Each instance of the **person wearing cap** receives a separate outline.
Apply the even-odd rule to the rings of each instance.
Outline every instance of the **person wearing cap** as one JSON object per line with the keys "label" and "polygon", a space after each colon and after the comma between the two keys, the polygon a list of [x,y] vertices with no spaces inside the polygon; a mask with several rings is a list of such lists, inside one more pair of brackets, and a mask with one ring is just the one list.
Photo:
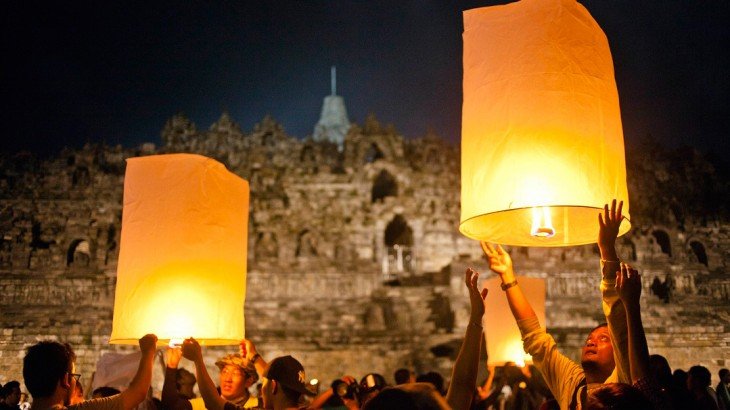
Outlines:
{"label": "person wearing cap", "polygon": [[[257,382],[259,377],[253,362],[240,354],[229,354],[219,359],[215,364],[220,370],[219,376],[220,394],[207,371],[200,347],[195,339],[189,338],[183,343],[182,348],[168,348],[167,353],[168,360],[162,394],[162,403],[165,408],[176,410],[221,410],[227,404],[236,408],[254,408],[259,406],[258,399],[249,393],[248,388]],[[178,394],[175,384],[177,369],[181,356],[194,362],[199,389],[202,397],[186,400]]]}
{"label": "person wearing cap", "polygon": [[314,396],[314,393],[307,389],[305,372],[303,367],[300,362],[291,356],[286,356],[278,357],[271,361],[268,365],[263,376],[263,384],[262,388],[263,400],[263,407],[266,409],[281,410],[286,409],[298,409],[303,395]]}

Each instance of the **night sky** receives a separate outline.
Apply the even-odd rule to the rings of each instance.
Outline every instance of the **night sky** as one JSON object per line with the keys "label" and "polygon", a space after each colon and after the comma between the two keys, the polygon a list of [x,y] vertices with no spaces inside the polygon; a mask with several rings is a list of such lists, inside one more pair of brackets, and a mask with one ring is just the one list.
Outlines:
{"label": "night sky", "polygon": [[[461,108],[461,10],[504,2],[484,1],[263,1],[244,0],[233,2],[130,3],[98,1],[43,2],[12,1],[2,6],[2,92],[3,100],[0,152],[32,151],[52,155],[65,146],[80,147],[87,141],[132,146],[148,141],[159,144],[164,121],[176,113],[185,112],[200,129],[207,129],[226,109],[247,133],[265,114],[272,114],[291,135],[302,138],[310,134],[319,117],[322,100],[330,91],[330,65],[337,65],[339,95],[344,96],[351,121],[361,123],[371,111],[384,123],[392,123],[407,137],[423,136],[429,127],[448,140],[459,141]],[[688,145],[725,156],[729,155],[730,2],[723,0],[693,1],[595,0],[582,2],[605,31],[613,53],[627,143],[649,134],[673,147]]]}

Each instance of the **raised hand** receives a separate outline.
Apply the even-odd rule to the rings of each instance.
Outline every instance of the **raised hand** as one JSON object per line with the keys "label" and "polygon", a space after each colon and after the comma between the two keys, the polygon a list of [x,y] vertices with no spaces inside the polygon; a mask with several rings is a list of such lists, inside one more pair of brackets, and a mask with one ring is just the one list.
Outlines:
{"label": "raised hand", "polygon": [[153,334],[148,334],[139,339],[139,343],[140,349],[143,354],[147,354],[154,355],[156,351],[157,336]]}
{"label": "raised hand", "polygon": [[469,291],[470,302],[471,306],[470,320],[470,324],[473,324],[481,326],[483,316],[485,312],[485,299],[488,293],[488,289],[484,288],[480,292],[478,288],[478,283],[479,273],[470,268],[467,268],[465,274],[465,283]]}
{"label": "raised hand", "polygon": [[615,243],[623,217],[622,215],[623,201],[619,202],[617,208],[617,201],[614,199],[611,204],[610,210],[608,204],[604,204],[604,212],[598,216],[599,222],[599,229],[598,244],[601,254],[602,259],[607,260],[619,260],[615,248]]}
{"label": "raised hand", "polygon": [[501,277],[503,283],[508,283],[514,281],[514,274],[512,261],[510,256],[498,243],[495,248],[489,243],[482,241],[480,243],[483,251],[489,261],[490,269]]}
{"label": "raised hand", "polygon": [[194,361],[198,358],[202,356],[202,351],[199,343],[192,337],[185,340],[181,346],[182,356],[189,360]]}
{"label": "raised hand", "polygon": [[632,268],[629,264],[621,263],[621,270],[616,275],[616,290],[619,297],[623,303],[627,306],[631,305],[635,306],[639,304],[642,289],[641,284],[641,277],[637,270]]}
{"label": "raised hand", "polygon": [[256,348],[253,342],[247,339],[243,339],[240,344],[240,352],[241,356],[247,359],[251,360],[255,355],[256,357],[257,352]]}

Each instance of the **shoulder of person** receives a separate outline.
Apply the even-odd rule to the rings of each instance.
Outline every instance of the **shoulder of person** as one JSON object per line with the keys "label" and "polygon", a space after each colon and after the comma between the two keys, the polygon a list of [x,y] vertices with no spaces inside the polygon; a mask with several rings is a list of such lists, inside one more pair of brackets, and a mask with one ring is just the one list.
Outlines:
{"label": "shoulder of person", "polygon": [[73,405],[67,407],[68,410],[123,410],[123,402],[122,398],[120,394],[116,394],[105,398],[92,399]]}

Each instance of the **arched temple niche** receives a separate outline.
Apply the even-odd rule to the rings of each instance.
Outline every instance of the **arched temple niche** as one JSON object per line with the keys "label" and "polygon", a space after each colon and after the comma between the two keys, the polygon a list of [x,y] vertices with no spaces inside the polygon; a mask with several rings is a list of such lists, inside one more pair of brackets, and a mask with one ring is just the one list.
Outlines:
{"label": "arched temple niche", "polygon": [[398,214],[390,221],[386,227],[384,235],[384,242],[386,246],[391,247],[396,245],[407,246],[413,246],[413,230],[402,215]]}
{"label": "arched temple niche", "polygon": [[366,150],[363,157],[365,163],[370,164],[385,157],[383,152],[375,142],[372,142]]}
{"label": "arched temple niche", "polygon": [[312,163],[312,164],[316,163],[316,155],[313,146],[307,142],[302,148],[300,154],[300,163],[307,164]]}
{"label": "arched temple niche", "polygon": [[414,240],[413,230],[402,215],[396,214],[388,224],[385,229],[383,238],[385,246],[385,251],[383,263],[383,267],[384,273],[409,271],[408,272],[414,271],[415,265],[413,248]]}
{"label": "arched temple niche", "polygon": [[107,266],[114,257],[117,250],[117,230],[116,225],[112,223],[108,225],[106,232],[106,247],[104,259],[104,264]]}
{"label": "arched temple niche", "polygon": [[636,246],[632,240],[626,236],[624,236],[618,241],[617,248],[619,256],[629,261],[636,262],[637,258]]}
{"label": "arched temple niche", "polygon": [[395,197],[398,196],[398,184],[396,178],[386,170],[382,169],[374,179],[371,191],[371,202],[381,201],[386,197],[391,196]]}
{"label": "arched temple niche", "polygon": [[72,187],[85,187],[91,185],[91,178],[89,170],[86,166],[78,166],[74,171],[72,175]]}
{"label": "arched temple niche", "polygon": [[318,256],[317,243],[315,236],[310,229],[304,229],[298,234],[297,239],[297,245],[295,253],[295,257],[301,257],[305,258],[310,257],[314,257]]}
{"label": "arched temple niche", "polygon": [[82,239],[76,239],[71,242],[67,252],[67,267],[89,267],[91,260],[91,250],[89,241]]}
{"label": "arched temple niche", "polygon": [[688,253],[691,262],[694,262],[709,266],[708,262],[708,258],[705,247],[701,241],[695,239],[691,239],[688,243]]}
{"label": "arched temple niche", "polygon": [[278,257],[279,253],[278,246],[278,242],[275,234],[271,232],[261,232],[258,236],[255,244],[254,251],[256,259],[274,259]]}
{"label": "arched temple niche", "polygon": [[261,144],[263,147],[272,148],[276,146],[276,141],[275,141],[273,132],[269,131],[265,131],[261,136]]}
{"label": "arched temple niche", "polygon": [[651,247],[652,245],[653,254],[656,254],[658,249],[662,253],[670,257],[672,256],[671,242],[668,234],[665,230],[661,229],[656,229],[652,231],[652,237],[649,241]]}

